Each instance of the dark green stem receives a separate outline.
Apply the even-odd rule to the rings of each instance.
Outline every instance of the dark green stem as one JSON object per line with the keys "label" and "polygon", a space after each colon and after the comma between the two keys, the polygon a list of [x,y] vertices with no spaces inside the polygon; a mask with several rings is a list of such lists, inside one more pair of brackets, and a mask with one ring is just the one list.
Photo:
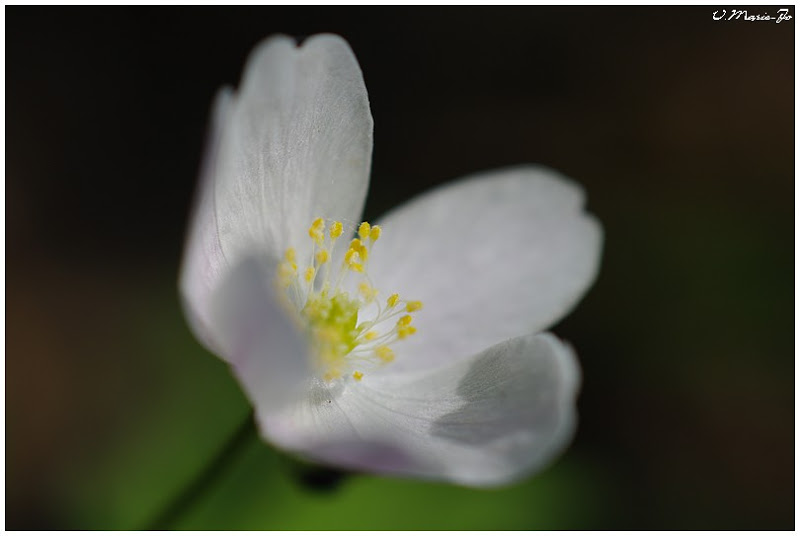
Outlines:
{"label": "dark green stem", "polygon": [[236,459],[238,455],[249,442],[258,436],[255,425],[252,410],[242,423],[201,473],[185,487],[179,495],[147,526],[145,530],[165,530],[170,528],[207,490],[211,488],[226,471]]}

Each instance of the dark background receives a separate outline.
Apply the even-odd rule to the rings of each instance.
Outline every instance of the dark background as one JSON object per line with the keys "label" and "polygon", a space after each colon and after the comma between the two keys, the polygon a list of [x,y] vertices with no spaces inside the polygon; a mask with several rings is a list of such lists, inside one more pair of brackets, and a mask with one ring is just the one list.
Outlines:
{"label": "dark background", "polygon": [[[578,434],[571,449],[543,474],[503,491],[483,491],[365,476],[353,476],[328,494],[306,489],[271,448],[254,442],[234,469],[180,526],[187,528],[580,529],[793,529],[794,523],[793,195],[794,191],[794,22],[712,21],[712,12],[730,7],[296,8],[6,8],[6,528],[138,528],[198,471],[247,413],[247,404],[225,367],[196,343],[183,322],[175,287],[186,221],[197,175],[210,104],[217,87],[237,84],[244,59],[258,40],[277,32],[301,36],[328,30],[346,37],[361,62],[375,120],[373,179],[365,211],[368,220],[433,185],[479,170],[528,161],[559,169],[585,186],[589,208],[604,223],[606,241],[600,278],[577,310],[553,329],[577,348],[584,372]],[[760,7],[748,11],[775,14],[778,8]]]}

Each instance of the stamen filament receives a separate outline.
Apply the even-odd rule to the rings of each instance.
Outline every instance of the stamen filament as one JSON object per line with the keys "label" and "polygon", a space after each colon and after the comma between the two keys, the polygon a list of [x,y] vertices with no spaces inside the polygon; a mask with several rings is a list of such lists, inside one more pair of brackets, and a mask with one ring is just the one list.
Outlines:
{"label": "stamen filament", "polygon": [[[359,382],[369,368],[390,363],[395,359],[395,352],[388,346],[417,332],[411,314],[422,307],[422,302],[402,300],[396,292],[384,300],[379,298],[380,293],[367,272],[372,246],[381,237],[382,229],[364,222],[359,225],[337,268],[332,261],[338,239],[344,234],[342,222],[334,221],[327,227],[324,218],[315,218],[307,231],[312,242],[307,266],[298,270],[296,249],[287,249],[278,269],[278,281],[296,307],[296,311],[310,338],[314,362],[320,378],[327,382],[350,378]],[[343,285],[350,277],[355,277],[355,295],[350,295]],[[374,329],[397,317],[401,318],[390,328]],[[363,318],[368,307],[371,318]],[[353,369],[358,363],[360,370]]]}

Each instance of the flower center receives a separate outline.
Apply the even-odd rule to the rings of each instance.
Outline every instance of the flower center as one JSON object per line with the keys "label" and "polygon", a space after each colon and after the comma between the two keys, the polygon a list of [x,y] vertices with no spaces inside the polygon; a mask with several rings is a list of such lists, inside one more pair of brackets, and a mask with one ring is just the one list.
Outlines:
{"label": "flower center", "polygon": [[[309,229],[308,234],[313,243],[310,257],[303,266],[299,266],[296,249],[288,248],[278,267],[277,281],[310,339],[315,368],[322,379],[329,382],[350,376],[358,382],[363,378],[364,372],[394,361],[395,354],[390,345],[416,333],[412,314],[422,308],[422,302],[404,300],[395,292],[383,301],[378,290],[372,285],[367,270],[372,248],[381,235],[382,229],[364,222],[357,228],[357,237],[352,239],[337,270],[332,270],[331,260],[337,241],[343,234],[343,224],[335,220],[326,230],[325,219],[316,218]],[[352,295],[344,289],[345,283],[359,290]]]}

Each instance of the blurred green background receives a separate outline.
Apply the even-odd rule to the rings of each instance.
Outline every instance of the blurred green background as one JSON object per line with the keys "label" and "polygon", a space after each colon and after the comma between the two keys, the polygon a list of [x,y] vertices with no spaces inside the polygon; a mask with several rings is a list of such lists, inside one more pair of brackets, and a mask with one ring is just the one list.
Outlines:
{"label": "blurred green background", "polygon": [[[585,186],[589,208],[604,223],[606,239],[601,275],[583,303],[553,330],[576,347],[584,372],[579,431],[570,450],[546,471],[514,486],[488,492],[377,476],[352,476],[327,490],[302,483],[292,462],[257,440],[246,442],[218,481],[176,523],[176,528],[289,529],[791,529],[794,525],[794,361],[793,356],[794,22],[713,21],[710,7],[406,8],[6,8],[6,527],[10,529],[142,528],[208,464],[250,411],[224,364],[201,348],[183,322],[175,282],[212,96],[222,84],[237,84],[245,57],[256,42],[272,33],[338,32],[350,42],[362,66],[375,120],[373,179],[365,211],[369,220],[430,186],[480,170],[528,161],[559,169]],[[763,5],[751,13],[776,13]]]}

